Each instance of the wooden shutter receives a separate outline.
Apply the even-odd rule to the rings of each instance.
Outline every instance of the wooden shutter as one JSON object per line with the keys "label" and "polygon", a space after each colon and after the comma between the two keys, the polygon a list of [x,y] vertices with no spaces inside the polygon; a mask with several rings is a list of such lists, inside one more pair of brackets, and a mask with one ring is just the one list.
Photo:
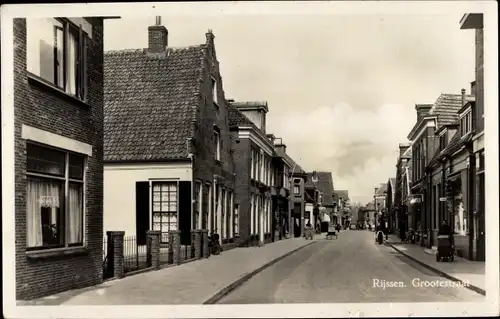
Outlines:
{"label": "wooden shutter", "polygon": [[150,228],[150,220],[149,216],[150,204],[150,190],[148,181],[141,181],[136,183],[136,235],[138,245],[146,245],[146,233]]}

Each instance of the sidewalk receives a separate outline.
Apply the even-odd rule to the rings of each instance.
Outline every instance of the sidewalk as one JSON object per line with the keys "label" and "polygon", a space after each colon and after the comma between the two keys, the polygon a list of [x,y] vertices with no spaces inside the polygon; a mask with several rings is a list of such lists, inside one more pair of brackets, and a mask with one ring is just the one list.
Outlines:
{"label": "sidewalk", "polygon": [[223,252],[219,255],[181,265],[135,275],[116,280],[112,280],[96,286],[66,292],[32,301],[18,301],[18,305],[132,305],[155,304],[196,304],[211,303],[241,283],[266,266],[299,249],[316,242],[300,238],[292,238],[257,247],[238,248]]}
{"label": "sidewalk", "polygon": [[481,294],[485,295],[485,288],[486,284],[485,279],[485,263],[478,261],[472,261],[456,256],[454,258],[454,262],[437,262],[434,253],[432,249],[427,249],[418,245],[403,243],[396,235],[389,235],[386,243],[394,249],[425,267],[434,271],[442,276],[452,280],[464,282],[469,284],[468,288]]}

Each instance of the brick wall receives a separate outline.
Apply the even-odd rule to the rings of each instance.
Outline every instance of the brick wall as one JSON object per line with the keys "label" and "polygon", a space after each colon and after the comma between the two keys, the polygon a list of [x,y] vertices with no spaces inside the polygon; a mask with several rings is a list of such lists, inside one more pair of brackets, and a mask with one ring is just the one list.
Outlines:
{"label": "brick wall", "polygon": [[238,142],[237,132],[233,132],[233,152],[235,166],[237,170],[238,183],[236,184],[235,191],[235,199],[239,205],[239,229],[240,241],[238,244],[243,245],[247,244],[250,234],[250,190],[251,192],[250,179],[251,143],[249,139],[242,139]]}
{"label": "brick wall", "polygon": [[[225,179],[224,186],[228,188],[234,192],[235,177],[233,174],[234,170],[233,157],[231,150],[231,135],[228,128],[228,111],[223,90],[222,79],[219,73],[219,66],[215,55],[215,51],[212,51],[212,42],[207,48],[206,57],[203,62],[204,63],[205,71],[200,82],[202,94],[199,99],[199,104],[195,121],[195,139],[193,173],[194,178],[206,182],[213,183],[213,178],[214,174],[221,176]],[[216,145],[214,137],[214,124],[220,129],[221,144],[220,162],[217,162],[214,157]],[[212,100],[212,77],[217,80],[218,109]]]}
{"label": "brick wall", "polygon": [[[16,242],[16,299],[27,299],[57,293],[65,290],[93,285],[102,282],[102,265],[103,179],[103,28],[102,19],[88,19],[93,24],[92,39],[88,39],[88,105],[78,103],[38,86],[28,83],[26,72],[26,19],[14,19],[14,93],[15,147],[15,204],[16,218],[15,222]],[[88,158],[88,167],[86,175],[86,200],[85,231],[88,251],[78,256],[49,257],[35,260],[27,258],[26,251],[26,141],[21,138],[22,123],[31,126],[93,145],[92,157]]]}

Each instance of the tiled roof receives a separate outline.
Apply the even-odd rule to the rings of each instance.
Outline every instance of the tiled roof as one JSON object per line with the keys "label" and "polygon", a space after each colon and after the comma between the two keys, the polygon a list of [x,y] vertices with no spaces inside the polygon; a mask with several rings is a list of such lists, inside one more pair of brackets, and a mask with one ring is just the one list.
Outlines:
{"label": "tiled roof", "polygon": [[374,194],[377,196],[382,196],[385,194],[383,193],[387,191],[387,183],[382,183],[377,190],[378,191]]}
{"label": "tiled roof", "polygon": [[349,200],[348,190],[334,190],[334,196],[337,200],[337,198],[341,198],[345,200]]}
{"label": "tiled roof", "polygon": [[[451,124],[455,123],[458,119],[458,112],[462,107],[462,94],[441,94],[435,102],[427,115],[432,116],[437,116],[437,125],[436,129],[438,129],[442,126]],[[470,95],[465,95],[466,101],[470,101],[474,100],[474,96]]]}
{"label": "tiled roof", "polygon": [[312,187],[316,186],[319,191],[323,194],[323,204],[328,206],[333,205],[334,201],[333,194],[334,193],[333,180],[331,172],[316,172],[318,180],[315,186],[312,181],[312,177],[313,173],[307,173],[306,187]]}
{"label": "tiled roof", "polygon": [[104,94],[105,98],[104,119],[104,160],[109,161],[133,161],[175,159],[186,158],[188,154],[187,140],[193,136],[193,128],[200,91],[200,82],[203,72],[203,61],[205,44],[183,48],[167,48],[167,55],[163,57],[148,56],[144,49],[132,50],[109,51],[104,54]]}
{"label": "tiled roof", "polygon": [[294,173],[298,173],[303,174],[306,172],[282,149],[280,148],[276,148],[275,151],[277,155],[278,156],[284,158],[286,162],[288,162],[291,166],[292,171],[295,167]]}
{"label": "tiled roof", "polygon": [[374,211],[375,209],[374,203],[372,202],[370,202],[366,205],[365,210],[370,211]]}
{"label": "tiled roof", "polygon": [[429,166],[432,166],[438,163],[444,156],[451,155],[460,149],[466,142],[470,141],[472,137],[472,133],[469,133],[465,135],[461,136],[460,132],[458,130],[453,136],[447,146],[442,150],[437,150],[429,164]]}

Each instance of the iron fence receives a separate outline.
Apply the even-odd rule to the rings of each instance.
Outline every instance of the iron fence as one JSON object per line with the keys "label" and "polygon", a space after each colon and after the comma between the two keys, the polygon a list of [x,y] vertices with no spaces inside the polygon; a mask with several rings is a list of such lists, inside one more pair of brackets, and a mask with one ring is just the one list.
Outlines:
{"label": "iron fence", "polygon": [[113,277],[113,253],[110,253],[108,245],[107,237],[103,237],[103,259],[102,263],[103,275],[103,279],[107,279]]}
{"label": "iron fence", "polygon": [[195,254],[194,247],[193,245],[182,245],[180,251],[180,259],[183,263],[183,261],[188,261],[194,258],[195,258]]}
{"label": "iron fence", "polygon": [[124,259],[124,274],[129,272],[147,268],[151,266],[151,256],[148,255],[147,245],[140,245],[138,244],[136,236],[125,236],[124,239],[123,255]]}
{"label": "iron fence", "polygon": [[163,265],[168,264],[172,264],[173,262],[173,251],[169,249],[169,244],[168,242],[164,242],[160,244],[160,264]]}

